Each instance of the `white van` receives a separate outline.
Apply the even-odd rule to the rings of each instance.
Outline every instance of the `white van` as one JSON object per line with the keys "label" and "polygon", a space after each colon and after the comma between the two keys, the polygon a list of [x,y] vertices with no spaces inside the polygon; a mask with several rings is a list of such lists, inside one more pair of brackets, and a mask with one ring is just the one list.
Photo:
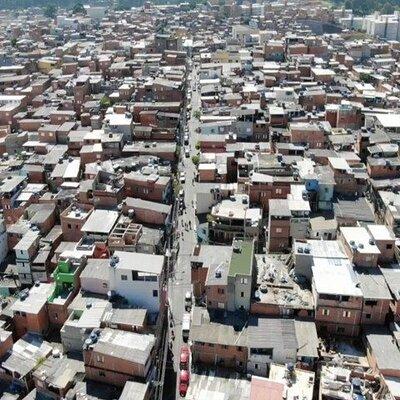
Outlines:
{"label": "white van", "polygon": [[182,337],[184,342],[187,342],[189,338],[190,331],[191,317],[189,313],[185,313],[183,316],[182,323]]}
{"label": "white van", "polygon": [[192,295],[190,291],[187,291],[185,295],[185,310],[189,312],[192,306]]}

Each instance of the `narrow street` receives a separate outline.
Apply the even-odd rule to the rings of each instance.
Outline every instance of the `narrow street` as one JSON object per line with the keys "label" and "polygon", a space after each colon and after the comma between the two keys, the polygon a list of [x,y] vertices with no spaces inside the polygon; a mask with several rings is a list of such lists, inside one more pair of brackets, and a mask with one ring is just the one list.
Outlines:
{"label": "narrow street", "polygon": [[[186,175],[185,183],[182,185],[185,195],[185,208],[182,214],[177,217],[177,233],[173,245],[173,249],[179,248],[177,259],[168,283],[168,290],[170,309],[170,319],[169,323],[170,329],[169,335],[170,339],[173,331],[176,339],[172,340],[173,364],[177,379],[177,387],[179,378],[179,359],[181,347],[183,345],[182,332],[182,318],[185,311],[184,303],[185,293],[191,290],[191,282],[190,259],[193,249],[196,244],[196,236],[195,232],[196,222],[196,218],[194,205],[195,199],[195,191],[194,180],[196,172],[196,167],[191,160],[192,156],[197,154],[196,146],[198,134],[196,131],[200,124],[199,120],[192,116],[188,122],[189,136],[190,157],[185,157],[185,146],[181,145],[181,161],[178,172],[184,171]],[[199,109],[200,103],[200,96],[197,90],[192,92],[191,105],[191,115],[194,111]],[[193,68],[191,75],[192,77],[190,87],[197,86],[197,69]],[[176,398],[180,398],[178,388],[176,394]],[[189,220],[191,224],[191,228],[189,228]]]}

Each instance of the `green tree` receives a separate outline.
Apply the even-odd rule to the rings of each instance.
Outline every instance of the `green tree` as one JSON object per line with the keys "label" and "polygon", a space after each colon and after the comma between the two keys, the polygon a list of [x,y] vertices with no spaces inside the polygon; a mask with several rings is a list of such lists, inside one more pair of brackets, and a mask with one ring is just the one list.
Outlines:
{"label": "green tree", "polygon": [[117,0],[115,8],[117,11],[122,10],[129,10],[132,6],[132,1],[130,0]]}
{"label": "green tree", "polygon": [[211,222],[215,221],[215,219],[211,214],[207,214],[206,218],[208,223],[213,223]]}
{"label": "green tree", "polygon": [[11,40],[11,43],[12,47],[16,47],[17,45],[17,40],[14,36]]}
{"label": "green tree", "polygon": [[194,118],[199,119],[200,119],[201,115],[201,111],[199,110],[195,110],[193,113]]}
{"label": "green tree", "polygon": [[372,82],[372,78],[370,74],[365,73],[361,73],[360,76],[360,80],[365,83],[370,83]]}
{"label": "green tree", "polygon": [[173,184],[173,191],[176,197],[178,195],[180,190],[181,190],[182,186],[178,180],[176,179],[174,179]]}
{"label": "green tree", "polygon": [[382,10],[382,14],[393,14],[395,10],[395,7],[391,4],[388,2],[386,2],[383,6]]}
{"label": "green tree", "polygon": [[192,161],[195,166],[198,166],[200,162],[200,156],[198,155],[193,155],[192,157]]}
{"label": "green tree", "polygon": [[53,4],[49,4],[45,7],[44,11],[44,15],[49,18],[55,18],[57,11],[57,7]]}
{"label": "green tree", "polygon": [[107,108],[111,106],[111,102],[108,96],[103,96],[101,100],[100,101],[100,107],[103,109]]}
{"label": "green tree", "polygon": [[84,14],[86,13],[83,5],[81,2],[77,2],[73,7],[72,11],[74,15],[75,14]]}
{"label": "green tree", "polygon": [[191,0],[189,3],[189,9],[192,10],[196,9],[197,5],[196,0]]}
{"label": "green tree", "polygon": [[176,145],[175,156],[175,158],[179,160],[180,159],[181,151],[181,147],[180,145]]}

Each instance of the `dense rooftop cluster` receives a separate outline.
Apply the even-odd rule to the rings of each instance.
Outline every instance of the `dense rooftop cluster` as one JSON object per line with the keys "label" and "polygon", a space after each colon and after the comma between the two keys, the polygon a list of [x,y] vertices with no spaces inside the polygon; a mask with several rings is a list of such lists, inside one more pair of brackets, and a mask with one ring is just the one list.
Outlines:
{"label": "dense rooftop cluster", "polygon": [[57,10],[53,18],[37,7],[16,12],[0,11],[0,295],[0,399],[170,399],[181,396],[194,400],[283,400],[342,399],[391,400],[400,399],[400,155],[400,13],[359,17],[350,10],[331,8],[317,0],[254,3],[210,0],[207,4],[145,5],[122,12],[102,5],[85,5],[82,10]]}

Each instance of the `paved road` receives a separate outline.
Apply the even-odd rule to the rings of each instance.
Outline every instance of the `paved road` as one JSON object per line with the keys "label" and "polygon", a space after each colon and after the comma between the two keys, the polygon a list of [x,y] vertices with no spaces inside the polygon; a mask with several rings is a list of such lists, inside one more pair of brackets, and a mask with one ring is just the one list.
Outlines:
{"label": "paved road", "polygon": [[[173,326],[170,330],[170,338],[172,329],[175,335],[175,340],[173,341],[174,369],[177,373],[177,381],[179,378],[179,360],[180,350],[183,343],[181,330],[182,326],[182,319],[184,312],[184,301],[185,293],[191,289],[191,280],[190,259],[193,249],[197,242],[194,229],[196,219],[194,207],[195,193],[193,182],[196,172],[196,168],[192,162],[191,157],[197,153],[196,146],[198,136],[196,129],[200,123],[197,119],[191,117],[188,122],[189,132],[189,145],[191,150],[191,154],[190,158],[186,158],[184,152],[184,146],[182,146],[182,154],[181,158],[182,162],[179,166],[179,172],[184,171],[186,174],[186,180],[183,186],[185,193],[185,200],[186,208],[183,214],[178,217],[178,221],[177,228],[180,234],[174,241],[175,247],[179,242],[179,251],[173,274],[169,280],[168,287],[169,302]],[[200,97],[197,90],[192,92],[192,112],[199,109],[200,103]],[[192,75],[191,86],[197,83],[197,70],[193,69]],[[189,223],[191,221],[191,229],[185,229],[184,225]],[[178,390],[175,397],[180,398]]]}

